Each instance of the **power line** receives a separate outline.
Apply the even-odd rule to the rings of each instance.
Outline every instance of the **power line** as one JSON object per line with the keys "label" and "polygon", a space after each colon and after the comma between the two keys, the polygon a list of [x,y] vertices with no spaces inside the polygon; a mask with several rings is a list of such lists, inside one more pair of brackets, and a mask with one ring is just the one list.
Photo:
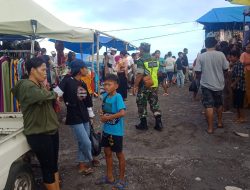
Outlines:
{"label": "power line", "polygon": [[166,24],[156,25],[146,26],[131,28],[127,28],[119,29],[104,31],[102,32],[113,32],[122,31],[135,30],[149,28],[160,27],[174,25],[185,24],[189,23],[193,23],[194,21],[190,22],[184,22],[172,23]]}
{"label": "power line", "polygon": [[197,30],[193,30],[180,32],[176,33],[172,33],[164,35],[155,36],[149,37],[138,39],[133,40],[130,42],[140,41],[150,39],[164,37],[168,36],[181,34],[186,33],[198,31],[200,31],[204,29],[199,29]]}

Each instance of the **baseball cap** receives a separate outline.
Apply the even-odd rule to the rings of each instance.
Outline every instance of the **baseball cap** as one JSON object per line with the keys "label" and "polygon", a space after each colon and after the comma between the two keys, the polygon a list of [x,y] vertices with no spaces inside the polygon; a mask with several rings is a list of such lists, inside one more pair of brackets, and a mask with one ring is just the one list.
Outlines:
{"label": "baseball cap", "polygon": [[152,46],[148,43],[143,42],[142,44],[141,42],[139,49],[141,49],[147,52],[150,52],[150,46]]}
{"label": "baseball cap", "polygon": [[79,73],[80,71],[80,69],[85,68],[87,68],[87,65],[82,61],[83,60],[77,59],[73,61],[72,61],[70,65],[70,67],[72,75],[75,75]]}
{"label": "baseball cap", "polygon": [[117,49],[111,47],[109,50],[110,51],[117,51]]}

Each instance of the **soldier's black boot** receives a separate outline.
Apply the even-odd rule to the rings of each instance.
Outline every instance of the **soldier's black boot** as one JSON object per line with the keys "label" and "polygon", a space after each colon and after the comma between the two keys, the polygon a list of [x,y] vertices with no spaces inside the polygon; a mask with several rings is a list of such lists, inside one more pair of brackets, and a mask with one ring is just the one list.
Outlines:
{"label": "soldier's black boot", "polygon": [[154,129],[160,131],[164,130],[163,129],[163,127],[161,119],[161,115],[159,115],[155,117],[155,125]]}
{"label": "soldier's black boot", "polygon": [[136,124],[136,129],[141,130],[147,130],[148,129],[147,122],[146,118],[142,118],[141,117],[140,122],[137,126]]}

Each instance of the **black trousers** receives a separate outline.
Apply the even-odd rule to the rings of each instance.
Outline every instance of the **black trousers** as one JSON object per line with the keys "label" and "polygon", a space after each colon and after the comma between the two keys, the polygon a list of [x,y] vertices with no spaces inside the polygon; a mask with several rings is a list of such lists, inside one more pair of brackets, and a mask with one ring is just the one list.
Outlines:
{"label": "black trousers", "polygon": [[118,73],[120,72],[117,73],[119,80],[119,86],[117,90],[117,92],[121,94],[124,100],[125,99],[127,98],[128,85],[128,82],[125,72],[122,72]]}
{"label": "black trousers", "polygon": [[35,154],[37,158],[40,163],[42,171],[44,184],[45,183],[50,184],[55,182],[55,178],[54,175],[58,170],[58,161],[59,141],[59,136],[58,131],[57,133],[52,135],[44,134],[27,135],[26,137],[28,142],[32,150]]}

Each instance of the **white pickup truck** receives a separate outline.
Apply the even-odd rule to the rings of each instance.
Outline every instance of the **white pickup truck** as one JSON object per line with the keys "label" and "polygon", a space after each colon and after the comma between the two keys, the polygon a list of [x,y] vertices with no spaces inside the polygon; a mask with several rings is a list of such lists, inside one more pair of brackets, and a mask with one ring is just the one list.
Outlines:
{"label": "white pickup truck", "polygon": [[30,148],[23,133],[23,119],[21,113],[0,113],[0,190],[31,190],[35,189],[34,179],[30,162]]}

